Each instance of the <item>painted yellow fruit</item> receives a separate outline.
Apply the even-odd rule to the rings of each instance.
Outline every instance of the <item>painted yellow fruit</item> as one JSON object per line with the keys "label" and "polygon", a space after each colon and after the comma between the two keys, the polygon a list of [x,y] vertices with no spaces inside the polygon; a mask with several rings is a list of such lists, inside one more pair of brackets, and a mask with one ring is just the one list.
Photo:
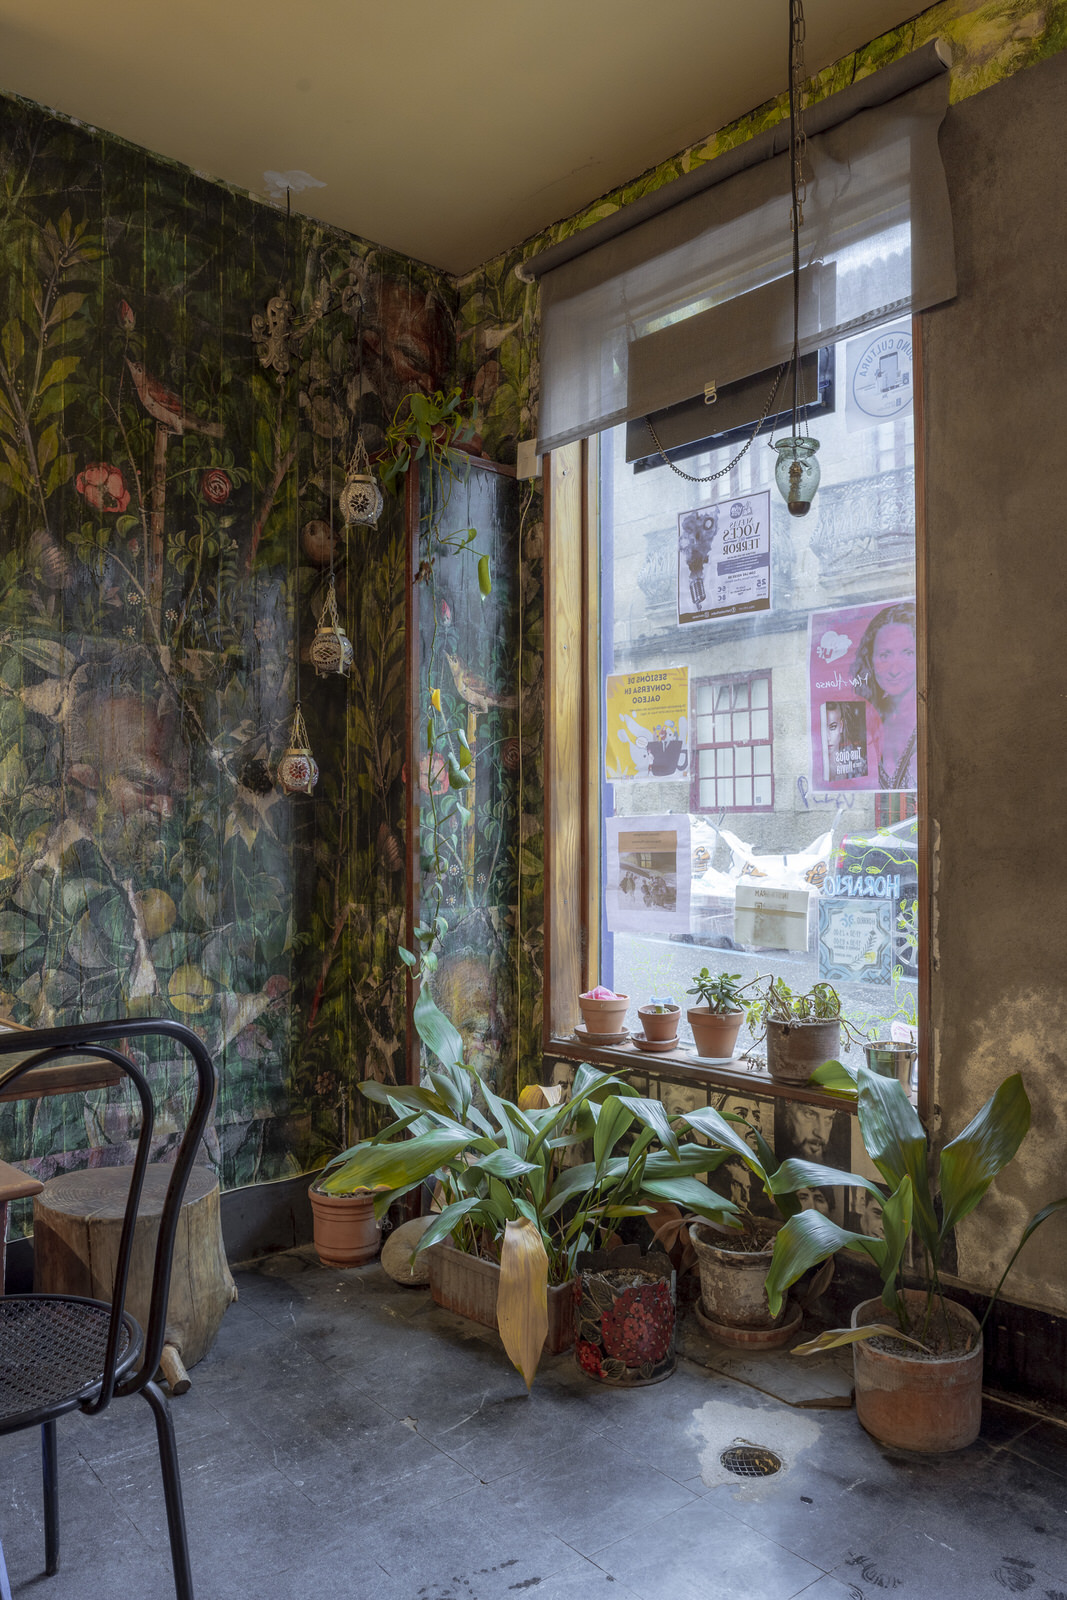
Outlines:
{"label": "painted yellow fruit", "polygon": [[18,870],[20,859],[20,853],[13,839],[5,834],[0,834],[0,879],[6,879],[13,876]]}
{"label": "painted yellow fruit", "polygon": [[144,924],[147,937],[152,940],[161,937],[172,929],[177,919],[177,909],[174,901],[170,895],[163,890],[150,889],[137,894],[136,899]]}
{"label": "painted yellow fruit", "polygon": [[214,983],[196,965],[186,964],[175,970],[169,981],[168,992],[171,1003],[179,1011],[190,1014],[199,1014],[207,1009],[215,989]]}

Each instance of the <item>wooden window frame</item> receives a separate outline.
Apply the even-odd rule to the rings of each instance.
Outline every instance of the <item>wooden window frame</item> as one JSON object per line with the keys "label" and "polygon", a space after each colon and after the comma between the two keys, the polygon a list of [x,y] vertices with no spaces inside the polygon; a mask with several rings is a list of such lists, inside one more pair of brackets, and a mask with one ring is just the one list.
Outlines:
{"label": "wooden window frame", "polygon": [[[596,438],[562,447],[543,458],[545,520],[545,924],[543,1048],[547,1064],[560,1059],[588,1060],[608,1069],[635,1065],[635,1051],[579,1043],[572,1031],[579,1017],[578,994],[598,978],[601,908],[599,877],[600,817],[599,757],[601,714],[599,671],[599,452]],[[925,516],[925,449],[921,318],[914,317],[913,332],[916,551],[917,755],[920,796],[929,795],[927,542]],[[931,940],[931,826],[925,807],[918,815],[918,923],[922,955],[918,978],[919,1044],[918,1113],[928,1125],[933,1111],[931,984],[935,955]],[[664,1075],[675,1081],[699,1083],[840,1107],[841,1101],[809,1088],[776,1084],[766,1075],[727,1066],[697,1066],[686,1052],[659,1057]],[[641,1058],[642,1071],[656,1071],[653,1060]]]}

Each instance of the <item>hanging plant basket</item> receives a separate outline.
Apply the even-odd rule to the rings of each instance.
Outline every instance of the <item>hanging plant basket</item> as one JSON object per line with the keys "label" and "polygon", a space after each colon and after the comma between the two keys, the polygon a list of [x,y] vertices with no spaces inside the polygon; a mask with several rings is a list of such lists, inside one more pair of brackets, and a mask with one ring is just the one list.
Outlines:
{"label": "hanging plant basket", "polygon": [[354,655],[353,646],[344,629],[339,617],[334,576],[331,572],[320,620],[310,647],[309,655],[319,677],[335,675],[348,676],[351,670]]}
{"label": "hanging plant basket", "polygon": [[278,782],[286,793],[311,795],[319,778],[319,769],[311,750],[308,735],[299,703],[295,710],[289,736],[289,744],[278,764],[277,771]]}
{"label": "hanging plant basket", "polygon": [[341,492],[339,503],[346,524],[375,527],[383,507],[383,495],[371,468],[365,441],[360,430],[348,469],[345,485]]}

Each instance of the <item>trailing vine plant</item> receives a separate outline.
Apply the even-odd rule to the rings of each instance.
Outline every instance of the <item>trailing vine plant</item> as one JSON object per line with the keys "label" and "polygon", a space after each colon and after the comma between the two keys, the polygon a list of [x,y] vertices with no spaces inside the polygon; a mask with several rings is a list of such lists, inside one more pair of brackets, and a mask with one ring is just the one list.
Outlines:
{"label": "trailing vine plant", "polygon": [[[414,932],[416,951],[399,946],[399,954],[417,981],[437,969],[437,947],[449,927],[442,911],[446,855],[451,847],[444,828],[454,818],[467,827],[473,816],[461,799],[474,778],[474,756],[462,725],[451,725],[443,710],[441,695],[434,683],[440,612],[436,588],[436,564],[441,553],[469,551],[476,559],[479,591],[483,602],[492,592],[489,555],[476,547],[477,530],[470,525],[446,532],[448,510],[457,484],[468,481],[469,458],[458,448],[473,441],[477,431],[476,407],[465,408],[461,389],[408,394],[402,399],[386,432],[381,476],[385,488],[399,496],[409,470],[425,461],[429,477],[427,508],[419,517],[419,566],[414,581],[428,586],[433,622],[429,648],[422,663],[422,701],[426,709],[425,751],[429,820],[424,822],[420,805],[420,872],[432,875]],[[443,1022],[426,989],[421,989],[415,1022],[427,1043],[433,1044],[431,1014]],[[438,794],[438,782],[447,776],[447,789]],[[431,1037],[422,1031],[428,1023]]]}

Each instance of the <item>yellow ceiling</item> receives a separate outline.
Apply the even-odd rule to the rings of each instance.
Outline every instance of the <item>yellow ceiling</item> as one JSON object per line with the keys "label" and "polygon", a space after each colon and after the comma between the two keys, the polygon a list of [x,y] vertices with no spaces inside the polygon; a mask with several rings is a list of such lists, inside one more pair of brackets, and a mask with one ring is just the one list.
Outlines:
{"label": "yellow ceiling", "polygon": [[[303,173],[322,187],[293,188],[293,208],[452,271],[463,272],[785,90],[788,0],[467,0],[303,0],[46,0],[0,0],[0,85],[260,195],[285,188],[285,174]],[[812,73],[915,14],[917,0],[807,0],[807,68]]]}

